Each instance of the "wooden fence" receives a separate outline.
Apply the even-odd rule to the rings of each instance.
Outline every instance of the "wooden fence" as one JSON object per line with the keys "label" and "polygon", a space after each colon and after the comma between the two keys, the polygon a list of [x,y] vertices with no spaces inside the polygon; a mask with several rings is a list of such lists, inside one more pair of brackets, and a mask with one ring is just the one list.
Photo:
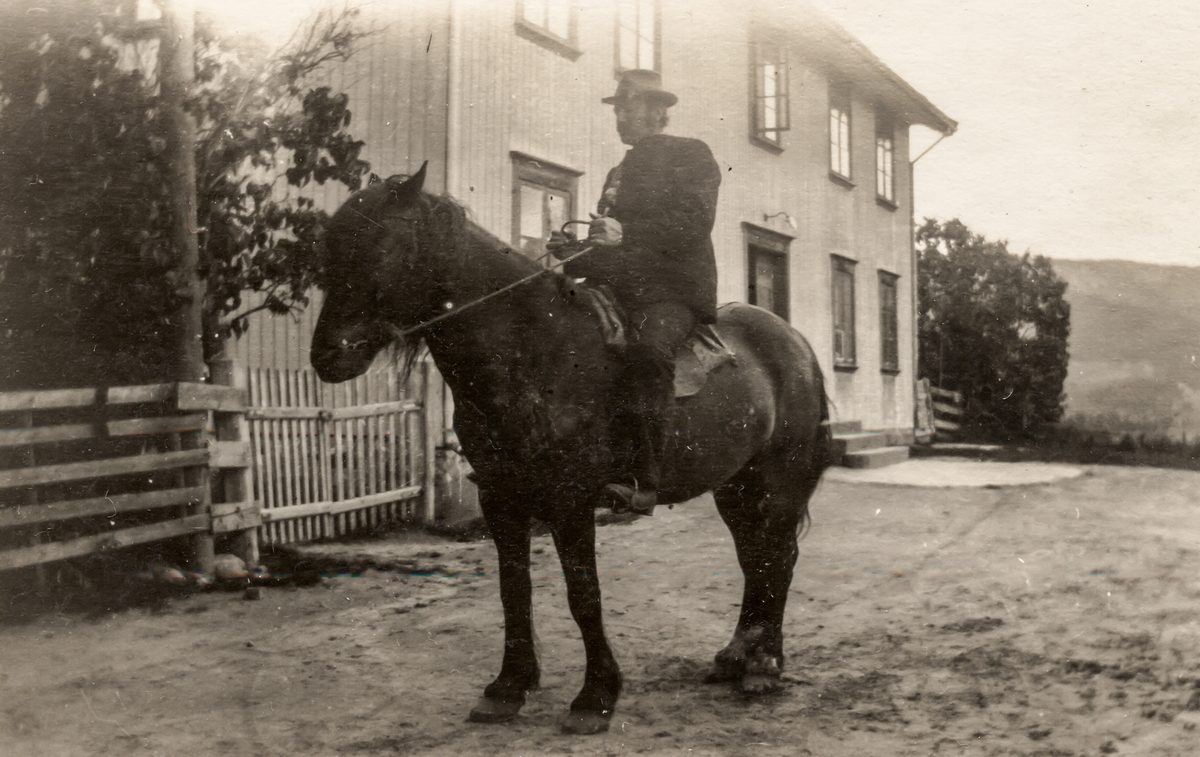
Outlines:
{"label": "wooden fence", "polygon": [[251,560],[257,559],[254,531],[258,524],[252,503],[242,497],[249,459],[247,442],[238,436],[245,395],[230,387],[183,383],[122,387],[0,393],[0,571],[94,554],[122,547],[178,537],[191,537],[196,570],[210,570],[215,535],[237,534],[237,550]]}
{"label": "wooden fence", "polygon": [[935,387],[930,387],[930,394],[932,401],[932,412],[935,434],[938,438],[954,437],[961,429],[964,398],[960,392],[945,390]]}
{"label": "wooden fence", "polygon": [[931,385],[929,379],[921,379],[917,382],[916,393],[916,434],[919,441],[928,442],[938,439],[945,441],[955,438],[961,428],[962,423],[964,398],[960,392],[945,390]]}
{"label": "wooden fence", "polygon": [[256,565],[259,539],[276,545],[344,535],[400,520],[432,520],[435,515],[435,448],[439,415],[426,412],[441,405],[430,363],[420,363],[406,383],[394,365],[340,385],[323,385],[309,370],[240,369],[230,363],[214,367],[214,380],[233,385],[177,384],[0,393],[0,571],[91,555],[127,546],[181,537],[192,538],[193,569],[210,570],[216,537],[227,536],[226,548]]}
{"label": "wooden fence", "polygon": [[247,369],[246,379],[251,404],[246,414],[253,462],[253,497],[260,507],[263,524],[260,535],[265,543],[284,544],[345,535],[399,520],[433,520],[435,501],[433,492],[436,436],[427,412],[431,364],[420,362],[407,382],[395,365],[371,371],[357,379],[337,385],[322,384],[311,370]]}

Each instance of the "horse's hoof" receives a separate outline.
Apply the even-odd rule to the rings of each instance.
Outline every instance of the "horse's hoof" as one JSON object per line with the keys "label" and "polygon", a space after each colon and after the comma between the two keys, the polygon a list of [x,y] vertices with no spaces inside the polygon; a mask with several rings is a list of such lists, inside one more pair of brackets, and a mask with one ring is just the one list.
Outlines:
{"label": "horse's hoof", "polygon": [[737,681],[743,677],[745,666],[743,661],[733,661],[725,662],[718,660],[713,663],[705,679],[705,683],[710,684],[715,684],[732,682]]}
{"label": "horse's hoof", "polygon": [[562,731],[567,734],[578,735],[588,735],[607,732],[612,714],[612,710],[601,712],[579,710],[569,712],[563,719],[561,723]]}
{"label": "horse's hoof", "polygon": [[759,674],[745,674],[740,681],[740,689],[743,694],[750,696],[760,696],[777,692],[783,687],[779,675]]}
{"label": "horse's hoof", "polygon": [[508,721],[515,717],[523,706],[523,702],[498,700],[482,696],[470,713],[468,718],[470,722],[485,723],[496,723]]}

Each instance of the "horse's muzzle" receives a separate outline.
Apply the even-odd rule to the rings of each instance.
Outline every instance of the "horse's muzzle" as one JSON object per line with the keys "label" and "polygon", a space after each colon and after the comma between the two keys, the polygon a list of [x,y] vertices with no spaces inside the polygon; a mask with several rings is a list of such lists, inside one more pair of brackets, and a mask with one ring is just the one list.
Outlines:
{"label": "horse's muzzle", "polygon": [[333,335],[324,333],[320,329],[314,334],[310,357],[311,363],[319,378],[325,383],[339,383],[356,377],[367,371],[379,351],[385,347],[390,340],[381,330],[369,329],[367,333]]}

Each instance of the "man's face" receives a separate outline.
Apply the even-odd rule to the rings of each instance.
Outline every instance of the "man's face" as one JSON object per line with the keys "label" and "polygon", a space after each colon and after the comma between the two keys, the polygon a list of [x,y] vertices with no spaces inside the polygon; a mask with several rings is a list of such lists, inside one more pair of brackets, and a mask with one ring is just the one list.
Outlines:
{"label": "man's face", "polygon": [[662,132],[660,109],[651,106],[642,98],[636,97],[623,104],[614,105],[618,135],[624,144],[632,146],[645,137]]}

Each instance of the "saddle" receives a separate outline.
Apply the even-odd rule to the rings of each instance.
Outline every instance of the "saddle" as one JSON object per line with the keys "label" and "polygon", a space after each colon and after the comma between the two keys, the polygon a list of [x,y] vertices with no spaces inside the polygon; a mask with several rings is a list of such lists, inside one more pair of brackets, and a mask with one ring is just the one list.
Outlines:
{"label": "saddle", "polygon": [[[735,354],[723,340],[715,327],[710,324],[698,324],[675,352],[675,367],[674,392],[676,398],[692,396],[702,388],[709,374],[718,367],[735,360]],[[580,291],[588,305],[598,316],[600,327],[606,346],[619,350],[627,346],[627,329],[623,312],[616,304],[611,290],[606,286],[596,287],[580,287]]]}

